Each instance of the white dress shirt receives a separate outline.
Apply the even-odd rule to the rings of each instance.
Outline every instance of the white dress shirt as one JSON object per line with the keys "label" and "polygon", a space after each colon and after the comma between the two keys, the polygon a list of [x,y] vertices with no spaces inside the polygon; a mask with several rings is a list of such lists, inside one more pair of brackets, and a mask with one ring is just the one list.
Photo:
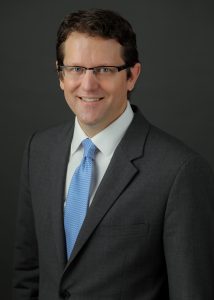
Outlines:
{"label": "white dress shirt", "polygon": [[[115,150],[125,133],[127,129],[132,121],[134,114],[132,110],[129,101],[125,110],[122,115],[107,127],[92,138],[91,139],[98,149],[95,159],[95,179],[90,198],[89,204],[91,204],[97,189],[105,173],[113,155]],[[81,128],[78,122],[77,118],[75,118],[75,125],[73,137],[71,144],[70,154],[67,171],[65,190],[65,199],[67,195],[70,182],[76,168],[80,165],[83,155],[83,148],[81,144],[84,139],[88,138],[87,136]]]}

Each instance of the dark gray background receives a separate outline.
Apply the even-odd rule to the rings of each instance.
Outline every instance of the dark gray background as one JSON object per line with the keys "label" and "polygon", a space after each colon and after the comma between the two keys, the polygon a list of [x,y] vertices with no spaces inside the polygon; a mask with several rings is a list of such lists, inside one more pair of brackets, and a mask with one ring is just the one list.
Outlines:
{"label": "dark gray background", "polygon": [[138,104],[147,118],[154,124],[177,137],[203,155],[214,168],[214,106],[213,102],[214,94],[214,66],[213,1],[180,1],[154,1],[150,0],[142,1],[97,1],[53,1],[49,0],[41,1],[1,1],[0,14],[0,48],[1,84],[0,88],[1,122],[1,208],[0,212],[1,256],[0,298],[5,300],[10,299],[13,243],[20,167],[22,154],[25,142],[31,133],[35,131],[69,119],[73,117],[65,103],[62,93],[59,88],[55,69],[55,39],[57,28],[64,15],[73,10],[90,8],[95,7],[112,9],[119,12],[130,21],[136,31],[140,56],[143,66],[143,74],[140,78],[132,98],[132,102]]}

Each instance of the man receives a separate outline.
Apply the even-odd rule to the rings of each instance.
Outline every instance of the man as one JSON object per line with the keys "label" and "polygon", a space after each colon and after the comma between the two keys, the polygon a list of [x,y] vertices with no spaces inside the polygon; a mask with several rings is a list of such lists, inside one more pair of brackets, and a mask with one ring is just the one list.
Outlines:
{"label": "man", "polygon": [[57,48],[57,67],[60,85],[69,106],[76,116],[74,127],[69,123],[34,134],[31,138],[25,151],[21,181],[20,199],[17,222],[17,231],[14,279],[14,300],[57,300],[61,299],[84,300],[117,299],[168,300],[214,300],[214,178],[213,173],[201,157],[180,142],[150,124],[135,105],[131,107],[127,95],[133,90],[141,69],[137,52],[135,35],[129,23],[114,12],[103,10],[90,10],[72,13],[65,18],[58,31]]}

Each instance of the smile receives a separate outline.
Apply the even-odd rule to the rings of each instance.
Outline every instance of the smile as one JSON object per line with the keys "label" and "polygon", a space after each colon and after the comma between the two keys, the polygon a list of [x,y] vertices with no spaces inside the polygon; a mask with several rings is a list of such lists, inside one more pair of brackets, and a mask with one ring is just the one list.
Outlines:
{"label": "smile", "polygon": [[80,99],[85,102],[97,102],[103,99],[103,97],[98,98],[92,97],[77,97]]}

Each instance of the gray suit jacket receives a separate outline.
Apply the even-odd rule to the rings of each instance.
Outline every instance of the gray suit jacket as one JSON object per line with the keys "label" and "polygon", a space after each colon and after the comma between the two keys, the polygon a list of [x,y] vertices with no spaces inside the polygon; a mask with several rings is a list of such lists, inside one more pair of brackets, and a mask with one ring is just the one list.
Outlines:
{"label": "gray suit jacket", "polygon": [[17,221],[17,232],[15,254],[14,287],[14,300],[58,300],[62,299],[81,300],[99,300],[103,299],[116,300],[122,299],[135,300],[214,300],[214,176],[206,162],[198,155],[180,142],[148,123],[135,106],[135,116],[124,137],[117,148],[89,209],[70,259],[66,262],[65,240],[63,225],[63,211],[65,176],[73,130],[73,125],[67,124],[35,134],[30,140],[25,152],[21,180],[20,198]]}

